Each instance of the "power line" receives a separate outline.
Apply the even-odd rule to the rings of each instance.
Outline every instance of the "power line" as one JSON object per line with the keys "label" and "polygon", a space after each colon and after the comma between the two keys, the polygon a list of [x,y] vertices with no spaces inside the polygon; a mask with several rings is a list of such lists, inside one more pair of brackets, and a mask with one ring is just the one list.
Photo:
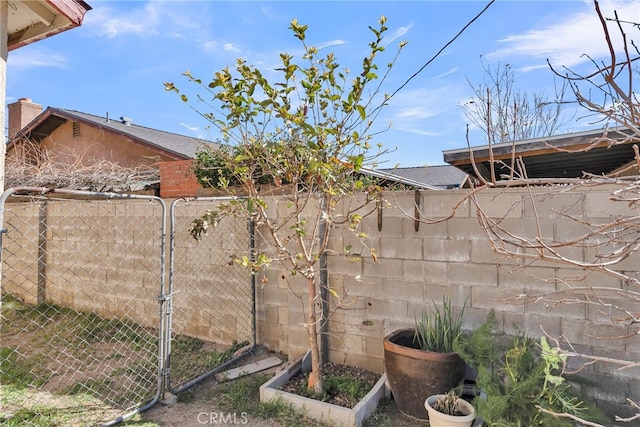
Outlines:
{"label": "power line", "polygon": [[401,90],[414,78],[419,74],[431,63],[450,45],[472,24],[496,1],[492,0],[472,19],[448,42],[431,58],[416,72],[411,76],[397,89],[385,100],[387,101],[397,94]]}

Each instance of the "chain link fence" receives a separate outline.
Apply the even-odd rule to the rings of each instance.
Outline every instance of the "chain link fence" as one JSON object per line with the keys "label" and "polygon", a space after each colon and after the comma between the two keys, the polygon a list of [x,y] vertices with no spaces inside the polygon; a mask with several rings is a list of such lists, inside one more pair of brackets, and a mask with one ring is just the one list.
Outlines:
{"label": "chain link fence", "polygon": [[189,232],[192,221],[208,210],[215,210],[218,205],[225,202],[225,198],[202,198],[198,199],[177,199],[171,205],[170,270],[168,331],[167,364],[167,388],[175,394],[220,370],[240,357],[255,345],[255,307],[253,278],[246,269],[234,261],[234,257],[251,256],[249,223],[245,219],[230,217],[223,218],[217,227],[210,227],[207,234],[200,241],[196,241]]}
{"label": "chain link fence", "polygon": [[[220,199],[177,200],[171,205],[170,218],[166,215],[164,201],[153,196],[133,196],[121,194],[24,188],[7,190],[0,200],[0,223],[4,229],[2,236],[2,271],[0,317],[0,425],[70,425],[87,426],[115,424],[155,404],[167,391],[180,392],[241,358],[255,346],[255,306],[253,277],[233,261],[232,256],[251,256],[250,229],[246,220],[226,218],[198,243],[189,234],[190,221],[218,204]],[[167,242],[167,223],[170,227]]]}
{"label": "chain link fence", "polygon": [[2,205],[4,234],[2,240],[1,358],[0,424],[19,425],[97,425],[106,423],[157,399],[161,390],[162,331],[161,300],[157,297],[163,294],[164,245],[164,201],[151,196],[134,196],[55,190],[45,190],[40,195],[18,189],[5,192]]}

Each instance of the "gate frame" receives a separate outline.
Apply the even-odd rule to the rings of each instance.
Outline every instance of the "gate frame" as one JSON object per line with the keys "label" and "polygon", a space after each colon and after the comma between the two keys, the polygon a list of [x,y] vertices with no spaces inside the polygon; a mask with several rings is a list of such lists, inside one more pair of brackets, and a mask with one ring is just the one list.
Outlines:
{"label": "gate frame", "polygon": [[[165,289],[165,282],[166,270],[165,266],[166,252],[166,203],[158,196],[107,192],[96,192],[79,190],[24,186],[10,188],[4,191],[0,197],[0,291],[2,287],[3,235],[8,232],[4,225],[5,204],[9,197],[18,193],[34,193],[35,197],[53,194],[88,197],[93,197],[103,199],[133,199],[154,201],[159,203],[162,211],[161,216],[160,268],[159,295],[155,297],[159,304],[158,323],[157,375],[157,388],[155,396],[148,402],[142,404],[135,409],[108,422],[102,426],[114,426],[121,423],[137,414],[149,409],[159,402],[165,391],[164,374],[166,370],[165,364],[166,360],[164,352],[166,338],[165,333],[166,329],[164,312],[164,306],[168,299]],[[0,311],[2,302],[0,298]]]}
{"label": "gate frame", "polygon": [[[244,348],[242,352],[205,373],[189,381],[174,390],[171,385],[171,369],[170,360],[171,356],[172,326],[172,317],[173,307],[172,297],[174,293],[173,286],[174,285],[175,237],[175,212],[178,203],[187,203],[190,201],[213,201],[237,200],[240,198],[232,197],[197,197],[191,198],[184,197],[173,200],[170,206],[169,271],[168,287],[166,297],[168,301],[166,315],[165,350],[164,348],[165,359],[164,384],[167,391],[175,395],[188,389],[203,381],[243,358],[253,351],[257,347],[256,338],[256,274],[251,272],[250,279],[251,305],[251,337],[252,341],[249,346]],[[252,219],[248,219],[247,223],[250,260],[255,261],[255,224]]]}

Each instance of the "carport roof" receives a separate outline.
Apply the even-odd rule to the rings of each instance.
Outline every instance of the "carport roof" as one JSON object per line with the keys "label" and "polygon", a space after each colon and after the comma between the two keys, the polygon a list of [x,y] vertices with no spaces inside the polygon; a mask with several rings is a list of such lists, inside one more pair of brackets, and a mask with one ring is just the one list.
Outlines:
{"label": "carport roof", "polygon": [[516,158],[521,158],[526,168],[527,178],[578,178],[588,174],[600,175],[610,173],[631,162],[634,158],[633,145],[640,142],[639,138],[623,127],[606,130],[600,129],[527,140],[489,145],[460,149],[443,151],[444,162],[457,167],[472,176],[476,176],[472,162],[475,162],[479,171],[485,178],[489,179],[490,163],[490,147],[493,152],[496,179],[502,174],[508,174],[513,150],[515,150]]}

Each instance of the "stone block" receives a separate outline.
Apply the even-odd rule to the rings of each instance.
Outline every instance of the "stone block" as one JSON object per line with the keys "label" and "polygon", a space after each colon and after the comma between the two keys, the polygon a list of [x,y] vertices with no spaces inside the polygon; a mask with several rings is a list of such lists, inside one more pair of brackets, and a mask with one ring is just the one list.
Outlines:
{"label": "stone block", "polygon": [[372,357],[367,354],[359,354],[350,352],[346,354],[346,364],[350,366],[354,366],[376,373],[382,374],[384,371],[384,359],[382,358]]}
{"label": "stone block", "polygon": [[[383,342],[384,336],[380,335],[375,336],[364,336],[364,356],[375,359],[384,360],[384,353]],[[377,370],[373,372],[378,372]]]}
{"label": "stone block", "polygon": [[486,235],[478,222],[477,218],[473,217],[474,218],[453,218],[447,221],[448,231],[448,237],[453,240],[476,240],[487,241]]}
{"label": "stone block", "polygon": [[333,255],[328,257],[327,262],[328,269],[331,274],[339,274],[355,276],[362,275],[363,271],[363,258],[358,255],[353,255],[337,256]]}
{"label": "stone block", "polygon": [[402,279],[408,281],[422,281],[425,283],[444,283],[447,279],[447,262],[427,261],[405,260],[402,264]]}
{"label": "stone block", "polygon": [[402,300],[422,303],[424,300],[424,290],[425,286],[424,282],[410,282],[394,279],[386,279],[383,289],[383,297],[392,300]]}
{"label": "stone block", "polygon": [[470,217],[470,204],[465,200],[466,192],[447,192],[429,191],[422,193],[421,206],[422,217],[428,220],[447,218],[453,217],[457,218]]}
{"label": "stone block", "polygon": [[560,337],[561,333],[561,324],[560,319],[556,316],[546,316],[537,314],[525,313],[504,313],[504,332],[511,335],[524,332],[528,336],[536,339],[546,334],[552,337]]}
{"label": "stone block", "polygon": [[484,215],[492,219],[515,218],[522,218],[524,209],[521,195],[508,190],[503,191],[496,190],[484,191],[476,193],[477,206],[472,204],[471,211],[471,216],[475,217],[479,208]]}
{"label": "stone block", "polygon": [[411,218],[407,218],[403,223],[403,236],[412,238],[421,237],[442,238],[448,238],[448,226],[447,221],[441,221],[429,223],[424,221],[419,223],[417,232],[415,229],[415,221]]}
{"label": "stone block", "polygon": [[497,266],[488,264],[454,263],[448,263],[448,270],[447,274],[449,283],[467,285],[477,285],[482,288],[498,287],[498,281]]}
{"label": "stone block", "polygon": [[388,279],[372,277],[371,278],[367,277],[358,279],[350,276],[344,278],[344,288],[349,296],[358,297],[367,297],[380,298],[383,296],[386,285]]}
{"label": "stone block", "polygon": [[507,313],[519,313],[524,314],[525,310],[523,304],[513,303],[511,299],[512,295],[509,291],[502,288],[494,287],[491,288],[487,287],[475,287],[471,290],[473,307],[499,311]]}
{"label": "stone block", "polygon": [[368,278],[372,277],[385,278],[391,278],[398,277],[402,270],[403,260],[397,259],[380,259],[375,262],[371,259],[364,258],[363,263],[363,277]]}
{"label": "stone block", "polygon": [[382,239],[380,249],[379,256],[386,259],[420,260],[423,256],[423,240],[418,238],[401,238],[387,237]]}
{"label": "stone block", "polygon": [[602,348],[611,351],[624,351],[626,346],[626,340],[618,338],[627,336],[629,332],[627,325],[619,325],[608,323],[603,323],[588,321],[577,321],[574,319],[563,318],[561,320],[562,335],[571,343],[589,346],[595,348]]}
{"label": "stone block", "polygon": [[408,305],[407,301],[370,298],[365,298],[365,304],[366,310],[365,312],[367,317],[397,319],[403,319],[407,317],[408,313]]}

